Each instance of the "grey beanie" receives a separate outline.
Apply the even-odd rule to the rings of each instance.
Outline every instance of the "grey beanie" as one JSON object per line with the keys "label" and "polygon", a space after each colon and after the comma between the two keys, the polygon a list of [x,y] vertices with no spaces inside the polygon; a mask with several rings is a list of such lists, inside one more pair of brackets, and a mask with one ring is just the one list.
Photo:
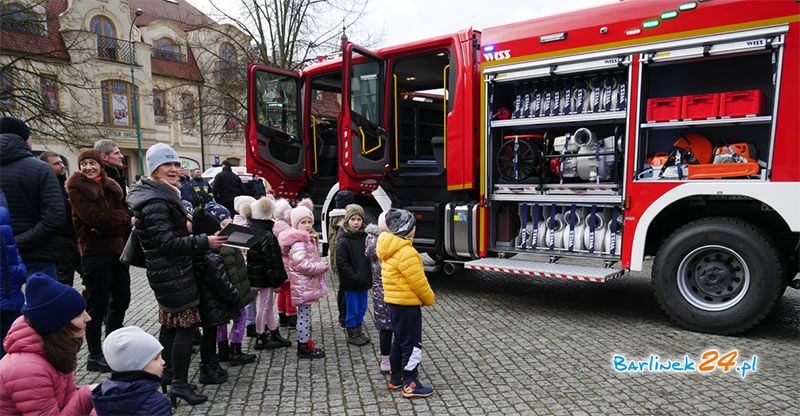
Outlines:
{"label": "grey beanie", "polygon": [[146,155],[146,160],[148,172],[152,173],[160,166],[167,163],[180,163],[180,158],[173,148],[166,144],[162,143],[158,143],[148,148]]}
{"label": "grey beanie", "polygon": [[416,220],[413,214],[406,210],[391,208],[387,213],[385,217],[387,228],[392,234],[403,237],[407,236],[414,228]]}
{"label": "grey beanie", "polygon": [[131,326],[118,329],[107,336],[103,344],[103,353],[110,368],[115,372],[141,371],[164,349],[157,339],[140,328],[135,326]]}

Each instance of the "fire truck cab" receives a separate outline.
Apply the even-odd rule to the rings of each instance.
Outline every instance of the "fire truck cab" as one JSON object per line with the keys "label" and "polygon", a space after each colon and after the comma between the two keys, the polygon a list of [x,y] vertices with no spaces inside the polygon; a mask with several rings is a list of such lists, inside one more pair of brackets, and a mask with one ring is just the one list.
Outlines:
{"label": "fire truck cab", "polygon": [[346,189],[354,193],[358,203],[365,207],[368,222],[375,222],[380,212],[393,206],[407,208],[416,213],[418,226],[415,243],[419,249],[440,260],[444,258],[442,235],[442,203],[448,199],[477,199],[475,175],[477,158],[477,88],[479,31],[465,30],[461,32],[373,51],[343,41],[342,58],[313,65],[296,74],[251,64],[249,70],[249,121],[247,131],[248,169],[268,179],[278,195],[292,199],[310,197],[317,208],[323,242],[327,242],[327,214],[333,207],[334,197],[339,190]]}
{"label": "fire truck cab", "polygon": [[[479,234],[481,259],[466,262],[468,268],[601,282],[622,276],[626,270],[642,270],[645,256],[655,256],[651,275],[657,300],[672,320],[689,329],[724,334],[740,333],[764,319],[798,271],[798,237],[800,230],[800,141],[798,137],[798,93],[800,89],[800,5],[793,1],[762,1],[757,6],[742,0],[685,1],[638,0],[482,30],[481,62],[480,214],[471,231]],[[508,259],[520,253],[541,255],[545,260]],[[583,258],[579,265],[565,263],[565,259]]]}

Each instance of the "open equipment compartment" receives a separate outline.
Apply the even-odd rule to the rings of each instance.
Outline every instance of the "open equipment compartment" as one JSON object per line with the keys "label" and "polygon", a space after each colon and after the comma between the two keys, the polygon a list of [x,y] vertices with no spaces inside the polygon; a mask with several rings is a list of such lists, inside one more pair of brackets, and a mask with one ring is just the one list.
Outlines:
{"label": "open equipment compartment", "polygon": [[676,49],[651,51],[640,56],[641,92],[636,170],[634,179],[640,181],[719,179],[767,179],[774,135],[776,94],[779,83],[783,36],[770,35],[736,40],[721,40],[714,43],[699,39],[696,45]]}
{"label": "open equipment compartment", "polygon": [[548,64],[487,76],[487,92],[490,105],[487,112],[487,187],[490,204],[490,246],[492,250],[509,253],[532,253],[556,256],[582,256],[614,260],[620,257],[623,220],[622,209],[626,130],[630,92],[630,56],[610,56],[601,59],[583,60],[579,57]]}

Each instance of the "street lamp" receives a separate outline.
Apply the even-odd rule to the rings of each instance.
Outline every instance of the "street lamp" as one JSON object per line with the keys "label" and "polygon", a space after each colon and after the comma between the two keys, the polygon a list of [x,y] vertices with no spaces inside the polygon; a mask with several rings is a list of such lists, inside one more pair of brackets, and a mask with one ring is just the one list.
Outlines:
{"label": "street lamp", "polygon": [[135,121],[136,131],[139,168],[140,175],[144,177],[143,158],[142,153],[141,134],[138,110],[138,101],[134,75],[134,59],[135,61],[134,45],[132,39],[132,30],[135,24],[136,19],[144,13],[140,7],[135,10],[135,16],[131,23],[128,40],[129,40],[130,56],[129,62],[131,78],[131,93],[133,96],[132,104],[133,102],[133,116]]}

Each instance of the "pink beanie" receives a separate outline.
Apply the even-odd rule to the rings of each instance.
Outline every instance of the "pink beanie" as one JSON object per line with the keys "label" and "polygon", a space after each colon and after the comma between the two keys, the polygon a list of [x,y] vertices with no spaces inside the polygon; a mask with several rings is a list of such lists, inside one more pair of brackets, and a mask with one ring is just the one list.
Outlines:
{"label": "pink beanie", "polygon": [[387,231],[389,231],[387,226],[385,216],[386,218],[386,211],[382,211],[378,218],[378,226],[381,231],[389,232]]}
{"label": "pink beanie", "polygon": [[292,209],[290,217],[292,227],[296,228],[300,221],[305,218],[310,218],[313,222],[314,218],[313,212],[307,207],[302,205],[298,205],[298,206]]}

